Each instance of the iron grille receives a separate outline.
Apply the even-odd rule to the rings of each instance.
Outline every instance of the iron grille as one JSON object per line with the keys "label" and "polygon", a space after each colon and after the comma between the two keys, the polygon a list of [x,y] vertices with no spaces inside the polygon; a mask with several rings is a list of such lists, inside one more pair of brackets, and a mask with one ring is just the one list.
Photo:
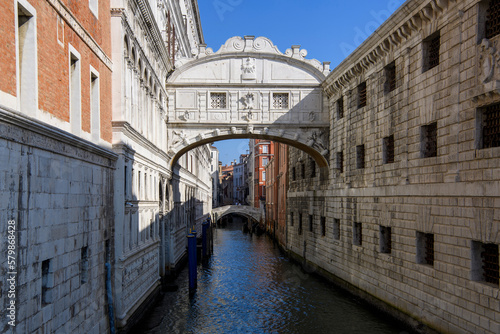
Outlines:
{"label": "iron grille", "polygon": [[290,222],[291,224],[289,225],[293,226],[294,224],[294,214],[292,211],[290,214]]}
{"label": "iron grille", "polygon": [[357,168],[360,169],[365,168],[365,149],[364,145],[358,145],[356,148],[357,164]]}
{"label": "iron grille", "polygon": [[354,228],[353,243],[356,245],[361,246],[362,244],[362,224],[357,222],[354,223]]}
{"label": "iron grille", "polygon": [[310,158],[311,172],[311,178],[312,178],[316,177],[316,164],[314,160],[315,159]]}
{"label": "iron grille", "polygon": [[292,167],[292,181],[295,181],[296,179],[296,168],[294,167]]}
{"label": "iron grille", "polygon": [[485,282],[492,283],[498,285],[499,283],[499,254],[498,245],[494,244],[484,244],[483,247],[484,251],[481,254],[483,264],[482,269],[483,267],[483,277]]}
{"label": "iron grille", "polygon": [[340,240],[340,219],[336,219],[335,217],[334,221],[333,228],[334,239],[336,240]]}
{"label": "iron grille", "polygon": [[211,108],[216,109],[223,109],[227,108],[227,102],[226,93],[211,93]]}
{"label": "iron grille", "polygon": [[299,216],[298,234],[301,235],[302,233],[302,213],[300,213]]}
{"label": "iron grille", "polygon": [[433,123],[422,127],[424,128],[423,129],[423,142],[424,140],[423,154],[424,158],[431,157],[436,157],[437,155],[437,123]]}
{"label": "iron grille", "polygon": [[393,63],[386,67],[387,85],[387,92],[391,92],[396,89],[396,82],[397,84],[396,77],[396,68],[394,63]]}
{"label": "iron grille", "polygon": [[426,69],[430,69],[435,67],[440,64],[439,63],[440,43],[440,35],[437,35],[429,40],[428,43],[428,68]]}
{"label": "iron grille", "polygon": [[301,178],[304,179],[306,178],[306,167],[305,163],[302,163],[301,166]]}
{"label": "iron grille", "polygon": [[359,100],[358,107],[361,108],[367,105],[367,96],[366,81],[358,86],[358,96]]}
{"label": "iron grille", "polygon": [[424,235],[425,247],[425,263],[429,265],[434,265],[434,235],[432,234],[426,234]]}
{"label": "iron grille", "polygon": [[322,236],[325,236],[326,234],[326,219],[325,217],[321,217],[321,230]]}
{"label": "iron grille", "polygon": [[344,169],[344,158],[343,151],[337,153],[337,166],[338,170],[342,173]]}
{"label": "iron grille", "polygon": [[338,119],[340,119],[344,117],[344,106],[343,97],[339,97],[341,98],[337,101],[338,111]]}
{"label": "iron grille", "polygon": [[487,11],[486,20],[486,38],[489,39],[499,34],[500,34],[500,0],[490,0],[489,7]]}
{"label": "iron grille", "polygon": [[497,104],[486,107],[484,111],[483,116],[484,121],[483,124],[483,148],[487,148],[496,147],[500,146],[500,104]]}
{"label": "iron grille", "polygon": [[273,93],[273,108],[276,109],[288,109],[289,105],[289,94],[287,93]]}
{"label": "iron grille", "polygon": [[313,216],[311,215],[309,215],[309,231],[312,232],[313,232]]}
{"label": "iron grille", "polygon": [[391,231],[391,227],[381,226],[380,225],[381,243],[381,252],[384,253],[391,253],[392,249]]}
{"label": "iron grille", "polygon": [[394,135],[392,135],[385,138],[384,137],[385,153],[385,163],[394,163]]}

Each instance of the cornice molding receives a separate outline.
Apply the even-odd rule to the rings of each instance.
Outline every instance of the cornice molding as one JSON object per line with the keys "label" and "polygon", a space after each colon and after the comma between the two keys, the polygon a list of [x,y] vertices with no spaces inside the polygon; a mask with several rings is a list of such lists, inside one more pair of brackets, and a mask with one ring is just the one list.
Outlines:
{"label": "cornice molding", "polygon": [[102,49],[99,45],[80,23],[77,19],[65,5],[59,0],[47,0],[61,17],[63,18],[68,25],[87,45],[98,58],[112,71],[113,64],[110,58]]}
{"label": "cornice molding", "polygon": [[353,79],[365,73],[381,59],[398,47],[413,35],[421,30],[426,24],[436,20],[444,15],[452,4],[457,2],[457,0],[417,0],[415,1],[408,1],[404,6],[400,8],[348,57],[338,66],[333,70],[323,83],[323,87],[326,93],[329,98],[337,94],[348,87]]}

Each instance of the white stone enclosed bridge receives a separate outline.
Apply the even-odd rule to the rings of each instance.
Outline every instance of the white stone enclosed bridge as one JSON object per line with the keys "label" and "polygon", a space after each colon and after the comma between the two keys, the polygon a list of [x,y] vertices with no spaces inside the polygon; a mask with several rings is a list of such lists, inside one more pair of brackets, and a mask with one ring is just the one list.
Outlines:
{"label": "white stone enclosed bridge", "polygon": [[260,222],[262,215],[260,209],[249,206],[243,205],[229,205],[227,206],[219,207],[212,210],[212,221],[215,222],[219,219],[223,218],[223,217],[231,214],[235,214],[243,216],[247,218],[255,220],[256,222]]}
{"label": "white stone enclosed bridge", "polygon": [[247,36],[231,38],[215,53],[204,45],[192,51],[195,57],[183,61],[167,80],[168,106],[168,141],[170,145],[167,151],[173,165],[181,155],[197,146],[221,140],[239,138],[259,138],[285,143],[303,150],[312,156],[320,167],[327,167],[329,140],[329,121],[328,102],[322,91],[321,85],[329,71],[329,63],[305,59],[307,52],[296,45],[282,53],[268,38],[260,37]]}

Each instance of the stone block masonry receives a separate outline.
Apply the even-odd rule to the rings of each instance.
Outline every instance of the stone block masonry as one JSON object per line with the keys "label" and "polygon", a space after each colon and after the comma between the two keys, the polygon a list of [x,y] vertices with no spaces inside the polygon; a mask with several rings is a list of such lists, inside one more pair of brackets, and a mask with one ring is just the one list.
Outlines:
{"label": "stone block masonry", "polygon": [[[114,154],[82,141],[81,142],[54,128],[41,127],[35,123],[29,123],[29,129],[20,127],[15,122],[27,125],[26,120],[17,119],[8,110],[2,110],[2,120],[0,124],[1,160],[10,162],[2,167],[0,196],[2,200],[0,211],[2,241],[7,235],[7,220],[14,220],[17,224],[17,315],[15,327],[9,326],[3,308],[1,313],[0,328],[7,333],[61,332],[67,333],[78,332],[104,333],[108,331],[109,323],[105,293],[105,259],[112,255],[106,253],[105,243],[112,237],[113,211],[112,207]],[[7,244],[3,241],[0,245],[0,277],[7,277]],[[8,287],[2,281],[0,299],[1,305],[6,305]],[[11,116],[11,122],[5,121],[7,115]]]}

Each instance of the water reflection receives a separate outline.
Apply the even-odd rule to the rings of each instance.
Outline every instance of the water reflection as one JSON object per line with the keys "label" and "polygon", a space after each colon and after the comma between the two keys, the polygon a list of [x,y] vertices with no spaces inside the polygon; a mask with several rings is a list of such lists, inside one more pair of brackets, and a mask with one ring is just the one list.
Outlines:
{"label": "water reflection", "polygon": [[302,271],[297,265],[290,263],[266,236],[259,237],[242,234],[240,224],[234,223],[227,228],[215,230],[214,255],[206,267],[200,266],[198,272],[198,289],[193,298],[189,299],[187,270],[183,271],[177,281],[180,289],[176,292],[168,292],[156,308],[150,313],[139,327],[143,333],[312,333],[318,334],[325,333],[405,333],[409,331],[398,323],[374,312],[356,299],[319,279]]}

